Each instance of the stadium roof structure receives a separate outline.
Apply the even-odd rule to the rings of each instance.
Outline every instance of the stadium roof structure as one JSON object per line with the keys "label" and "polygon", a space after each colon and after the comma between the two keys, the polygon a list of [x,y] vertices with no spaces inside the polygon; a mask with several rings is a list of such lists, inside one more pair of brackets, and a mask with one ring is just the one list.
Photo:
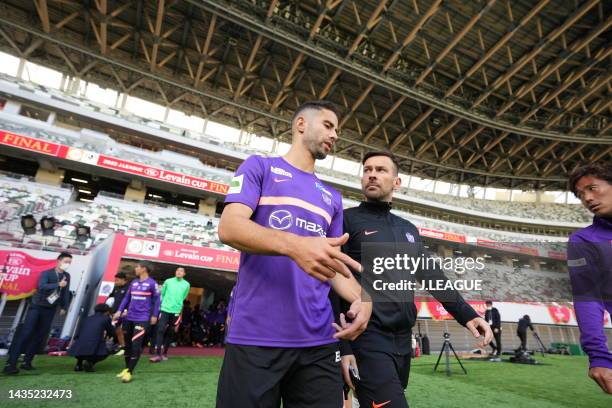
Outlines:
{"label": "stadium roof structure", "polygon": [[283,141],[290,137],[290,116],[295,107],[306,100],[328,98],[344,109],[336,154],[359,160],[367,149],[389,149],[399,157],[403,172],[449,182],[508,188],[550,190],[566,189],[567,175],[577,164],[587,160],[612,160],[611,42],[612,2],[597,0],[488,0],[459,2],[436,0],[161,0],[155,1],[133,0],[1,0],[0,5],[0,49],[71,75],[193,114]]}

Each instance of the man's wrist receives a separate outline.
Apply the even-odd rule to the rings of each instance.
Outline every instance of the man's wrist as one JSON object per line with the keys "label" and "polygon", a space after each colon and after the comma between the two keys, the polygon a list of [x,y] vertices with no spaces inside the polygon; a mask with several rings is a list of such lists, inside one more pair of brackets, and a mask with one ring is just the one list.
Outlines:
{"label": "man's wrist", "polygon": [[293,259],[298,249],[297,240],[298,236],[292,233],[284,232],[282,239],[279,239],[280,244],[279,249],[279,253],[284,256],[287,256]]}

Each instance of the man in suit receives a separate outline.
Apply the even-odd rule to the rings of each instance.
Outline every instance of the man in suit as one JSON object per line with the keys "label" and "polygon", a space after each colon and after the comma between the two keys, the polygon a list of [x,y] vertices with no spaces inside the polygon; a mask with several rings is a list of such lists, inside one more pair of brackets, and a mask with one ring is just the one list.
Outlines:
{"label": "man in suit", "polygon": [[495,342],[491,342],[492,352],[493,356],[499,358],[501,355],[502,348],[501,343],[501,319],[500,314],[497,308],[493,307],[492,301],[489,300],[485,302],[486,306],[485,318],[486,322],[490,324],[491,329],[492,329]]}
{"label": "man in suit", "polygon": [[25,370],[33,370],[32,361],[41,344],[47,339],[58,306],[62,315],[66,313],[70,302],[70,275],[66,272],[72,261],[72,257],[69,253],[63,252],[58,256],[55,268],[44,271],[39,276],[37,290],[32,297],[30,307],[28,311],[20,334],[11,348],[4,370],[5,374],[18,374],[17,362],[20,355],[25,352],[24,360],[20,367]]}

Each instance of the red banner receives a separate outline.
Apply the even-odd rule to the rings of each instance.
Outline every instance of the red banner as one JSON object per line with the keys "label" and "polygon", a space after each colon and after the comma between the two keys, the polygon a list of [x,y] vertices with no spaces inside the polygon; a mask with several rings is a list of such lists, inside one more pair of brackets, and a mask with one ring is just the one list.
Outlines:
{"label": "red banner", "polygon": [[477,238],[477,245],[509,252],[519,253],[526,254],[534,256],[538,256],[539,252],[537,248],[519,246],[519,245],[493,241]]}
{"label": "red banner", "polygon": [[429,301],[425,302],[433,320],[454,320],[453,316],[448,313],[444,307],[437,301]]}
{"label": "red banner", "polygon": [[486,305],[485,301],[469,301],[466,303],[470,304],[479,315],[484,318],[486,310]]}
{"label": "red banner", "polygon": [[227,194],[229,185],[201,178],[120,159],[118,158],[50,142],[1,130],[0,131],[0,144],[81,162],[152,179],[184,186],[190,188],[222,194]]}
{"label": "red banner", "polygon": [[427,228],[419,228],[420,235],[427,237],[437,239],[461,243],[466,243],[466,238],[464,235],[447,232],[439,231]]}
{"label": "red banner", "polygon": [[[236,252],[205,247],[187,245],[170,242],[122,236],[125,241],[124,256],[142,259],[153,259],[157,261],[164,262],[182,264],[214,269],[233,271],[237,271],[240,259],[240,253]],[[121,239],[121,235],[117,238]]]}
{"label": "red banner", "polygon": [[124,172],[148,178],[180,185],[191,188],[213,192],[223,194],[227,193],[229,186],[226,184],[219,183],[204,179],[153,167],[104,155],[99,155],[97,165],[105,168]]}
{"label": "red banner", "polygon": [[554,259],[566,261],[564,260],[568,259],[565,252],[548,250],[547,253],[548,257]]}
{"label": "red banner", "polygon": [[8,293],[8,300],[14,300],[28,297],[32,295],[37,288],[38,278],[41,272],[55,267],[57,261],[55,258],[51,259],[41,259],[33,257],[21,251],[16,251],[0,250],[0,292]]}
{"label": "red banner", "polygon": [[16,134],[2,130],[0,130],[0,144],[22,149],[28,150],[40,153],[54,156],[58,156],[61,145],[30,137]]}
{"label": "red banner", "polygon": [[570,308],[565,306],[548,306],[548,311],[552,319],[555,324],[565,323],[569,323],[572,315]]}

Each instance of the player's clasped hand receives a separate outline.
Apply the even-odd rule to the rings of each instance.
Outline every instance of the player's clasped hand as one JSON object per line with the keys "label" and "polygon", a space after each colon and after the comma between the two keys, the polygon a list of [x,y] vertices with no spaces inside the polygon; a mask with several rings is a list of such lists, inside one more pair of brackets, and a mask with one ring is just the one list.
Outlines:
{"label": "player's clasped hand", "polygon": [[478,317],[473,319],[466,323],[466,328],[472,333],[475,338],[483,337],[482,341],[477,346],[482,348],[488,345],[491,341],[493,337],[493,334],[489,325],[484,319]]}
{"label": "player's clasped hand", "polygon": [[[353,302],[346,316],[342,312],[340,315],[340,324],[332,323],[337,332],[334,334],[334,338],[351,341],[357,338],[367,327],[372,311],[372,302],[363,302],[359,299]],[[347,316],[350,321],[347,321]]]}
{"label": "player's clasped hand", "polygon": [[348,241],[349,235],[345,233],[343,236],[336,238],[311,237],[299,237],[295,243],[295,247],[291,253],[291,257],[297,264],[297,265],[309,275],[323,282],[325,282],[335,277],[336,273],[339,273],[347,278],[351,276],[351,269],[357,272],[361,272],[361,265],[347,255],[341,252],[341,246]]}

